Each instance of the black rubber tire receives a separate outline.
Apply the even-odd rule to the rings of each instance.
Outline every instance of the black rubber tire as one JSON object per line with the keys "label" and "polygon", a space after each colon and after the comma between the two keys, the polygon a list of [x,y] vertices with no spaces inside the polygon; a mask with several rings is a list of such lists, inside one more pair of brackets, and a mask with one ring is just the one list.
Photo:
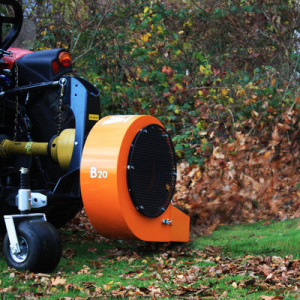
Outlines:
{"label": "black rubber tire", "polygon": [[21,222],[17,226],[16,231],[19,239],[23,245],[23,256],[17,256],[12,254],[7,233],[4,239],[3,246],[3,254],[7,263],[9,266],[18,270],[28,270],[34,272],[50,272],[54,270],[60,261],[62,251],[60,238],[55,228],[50,223],[39,220],[30,220]]}

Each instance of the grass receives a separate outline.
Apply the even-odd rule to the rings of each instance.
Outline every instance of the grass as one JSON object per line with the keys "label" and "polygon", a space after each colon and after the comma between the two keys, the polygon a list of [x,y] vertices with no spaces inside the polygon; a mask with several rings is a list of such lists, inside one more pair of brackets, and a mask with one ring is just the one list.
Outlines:
{"label": "grass", "polygon": [[212,235],[196,239],[193,244],[192,247],[201,249],[207,245],[213,245],[222,248],[222,252],[230,254],[234,257],[248,255],[258,255],[285,256],[291,254],[296,258],[300,259],[300,221],[294,220],[289,220],[284,222],[278,222],[272,221],[241,225],[227,226],[221,226],[218,230],[214,231]]}
{"label": "grass", "polygon": [[[209,236],[203,237],[196,237],[188,244],[174,245],[133,242],[112,241],[100,238],[93,234],[86,235],[84,231],[73,232],[67,228],[60,231],[64,244],[64,254],[58,267],[53,274],[32,274],[28,272],[17,272],[8,268],[3,260],[0,261],[0,292],[3,299],[30,298],[68,299],[109,298],[116,294],[120,296],[142,298],[146,295],[150,297],[171,299],[197,297],[206,297],[234,299],[259,299],[262,295],[282,296],[286,299],[297,299],[296,287],[282,288],[270,284],[259,274],[255,273],[255,281],[251,267],[260,258],[259,266],[264,265],[264,256],[279,256],[284,257],[292,254],[295,260],[300,258],[300,239],[299,220],[290,220],[282,222],[270,222],[230,226],[222,226]],[[295,277],[295,286],[300,284]]]}

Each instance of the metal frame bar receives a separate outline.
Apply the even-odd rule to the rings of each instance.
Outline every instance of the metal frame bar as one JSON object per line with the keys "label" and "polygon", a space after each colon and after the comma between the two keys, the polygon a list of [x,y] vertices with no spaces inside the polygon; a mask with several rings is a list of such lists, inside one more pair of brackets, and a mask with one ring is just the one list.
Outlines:
{"label": "metal frame bar", "polygon": [[33,90],[50,87],[59,85],[59,81],[50,81],[48,82],[43,82],[34,84],[26,85],[19,87],[7,90],[0,93],[0,97],[3,97],[7,95],[12,95]]}

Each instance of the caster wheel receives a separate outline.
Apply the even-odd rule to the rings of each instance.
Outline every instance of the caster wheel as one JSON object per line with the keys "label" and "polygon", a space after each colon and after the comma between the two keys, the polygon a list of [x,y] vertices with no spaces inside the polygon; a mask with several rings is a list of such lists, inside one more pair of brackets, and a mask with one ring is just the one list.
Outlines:
{"label": "caster wheel", "polygon": [[21,252],[16,254],[11,251],[9,239],[7,233],[4,239],[3,246],[3,254],[9,266],[18,270],[29,270],[33,272],[49,272],[53,271],[60,261],[62,249],[61,248],[61,244],[59,236],[55,228],[49,222],[38,220],[28,220],[20,223],[16,226],[16,230]]}

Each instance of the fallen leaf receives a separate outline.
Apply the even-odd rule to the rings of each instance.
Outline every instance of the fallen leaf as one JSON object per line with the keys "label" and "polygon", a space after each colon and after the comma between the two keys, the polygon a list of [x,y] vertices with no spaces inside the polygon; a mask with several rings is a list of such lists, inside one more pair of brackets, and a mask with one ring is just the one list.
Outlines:
{"label": "fallen leaf", "polygon": [[14,292],[15,292],[19,289],[18,288],[14,286],[10,286],[10,287],[5,288],[1,290],[1,293]]}
{"label": "fallen leaf", "polygon": [[104,290],[107,291],[111,289],[111,285],[109,284],[104,284],[103,287]]}
{"label": "fallen leaf", "polygon": [[68,248],[64,250],[62,256],[66,258],[71,259],[76,255],[76,253],[74,249],[68,247]]}
{"label": "fallen leaf", "polygon": [[53,286],[64,285],[66,281],[66,278],[63,278],[59,276],[54,278],[52,276],[51,281],[51,285]]}

